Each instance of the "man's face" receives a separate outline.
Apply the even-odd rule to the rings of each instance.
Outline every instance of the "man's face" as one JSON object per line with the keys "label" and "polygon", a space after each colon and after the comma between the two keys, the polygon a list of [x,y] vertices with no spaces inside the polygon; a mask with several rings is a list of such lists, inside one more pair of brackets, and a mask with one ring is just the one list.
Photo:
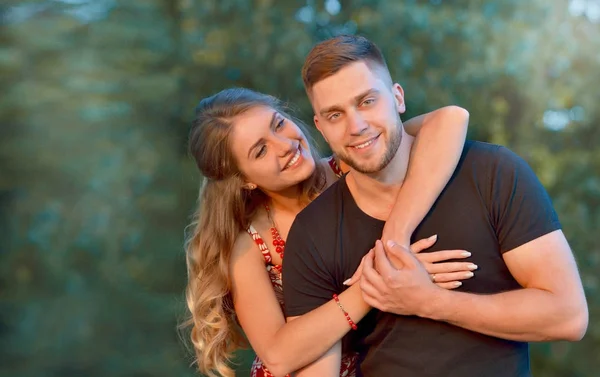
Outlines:
{"label": "man's face", "polygon": [[372,69],[364,62],[355,62],[345,67],[333,75],[315,84],[311,91],[311,101],[315,114],[314,120],[317,127],[337,156],[355,170],[366,174],[378,172],[385,168],[396,154],[402,138],[400,114],[405,111],[402,87],[397,84],[391,84],[384,67],[376,67],[374,63]]}

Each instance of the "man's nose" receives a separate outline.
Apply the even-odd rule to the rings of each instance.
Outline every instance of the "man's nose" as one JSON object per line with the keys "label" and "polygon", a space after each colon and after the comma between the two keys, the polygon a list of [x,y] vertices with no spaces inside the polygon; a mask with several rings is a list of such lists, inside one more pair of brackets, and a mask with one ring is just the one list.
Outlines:
{"label": "man's nose", "polygon": [[347,120],[350,134],[354,136],[360,136],[365,132],[368,127],[368,123],[364,119],[361,114],[357,111],[353,111],[348,113]]}

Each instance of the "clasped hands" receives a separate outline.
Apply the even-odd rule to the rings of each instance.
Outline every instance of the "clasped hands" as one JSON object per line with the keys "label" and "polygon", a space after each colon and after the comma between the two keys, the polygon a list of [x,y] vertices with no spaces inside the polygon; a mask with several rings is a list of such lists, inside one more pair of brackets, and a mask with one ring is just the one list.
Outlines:
{"label": "clasped hands", "polygon": [[392,241],[383,242],[378,240],[375,245],[363,258],[360,265],[354,275],[344,284],[351,285],[359,280],[364,301],[369,305],[380,310],[402,315],[411,315],[426,316],[429,306],[441,289],[454,289],[462,285],[461,280],[472,278],[477,267],[474,263],[449,261],[455,259],[463,259],[469,257],[470,253],[465,250],[446,250],[424,253],[420,252],[430,247],[438,240],[436,235],[417,242],[410,246],[410,250]]}

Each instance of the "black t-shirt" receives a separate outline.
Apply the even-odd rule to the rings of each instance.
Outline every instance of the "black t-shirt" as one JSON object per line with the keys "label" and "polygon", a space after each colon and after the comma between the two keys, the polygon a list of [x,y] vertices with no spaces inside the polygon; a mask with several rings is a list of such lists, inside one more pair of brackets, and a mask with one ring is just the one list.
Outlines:
{"label": "black t-shirt", "polygon": [[[413,235],[413,241],[438,234],[438,242],[426,252],[450,249],[465,249],[473,254],[468,260],[479,266],[474,278],[463,281],[460,291],[481,294],[496,293],[520,288],[503,261],[502,254],[552,231],[560,229],[560,224],[547,193],[525,161],[506,148],[486,143],[467,141],[455,173],[431,210]],[[359,376],[486,376],[530,376],[528,343],[505,340],[477,333],[448,324],[414,316],[401,316],[372,310],[344,340],[344,346],[361,352]],[[287,242],[283,278],[286,316],[302,315],[332,299],[333,294],[347,289],[342,282],[352,276],[362,258],[381,235],[384,223],[367,215],[359,209],[347,187],[344,177],[323,193],[298,215],[290,231]]]}

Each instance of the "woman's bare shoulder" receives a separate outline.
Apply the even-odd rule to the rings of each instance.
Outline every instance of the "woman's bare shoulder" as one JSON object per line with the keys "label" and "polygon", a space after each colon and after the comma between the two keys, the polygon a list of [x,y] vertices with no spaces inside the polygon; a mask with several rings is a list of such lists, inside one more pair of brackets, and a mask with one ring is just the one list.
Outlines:
{"label": "woman's bare shoulder", "polygon": [[240,258],[244,259],[249,256],[249,253],[261,254],[256,252],[257,246],[251,235],[248,231],[244,230],[239,232],[236,238],[231,255],[231,259],[232,263],[240,259]]}

